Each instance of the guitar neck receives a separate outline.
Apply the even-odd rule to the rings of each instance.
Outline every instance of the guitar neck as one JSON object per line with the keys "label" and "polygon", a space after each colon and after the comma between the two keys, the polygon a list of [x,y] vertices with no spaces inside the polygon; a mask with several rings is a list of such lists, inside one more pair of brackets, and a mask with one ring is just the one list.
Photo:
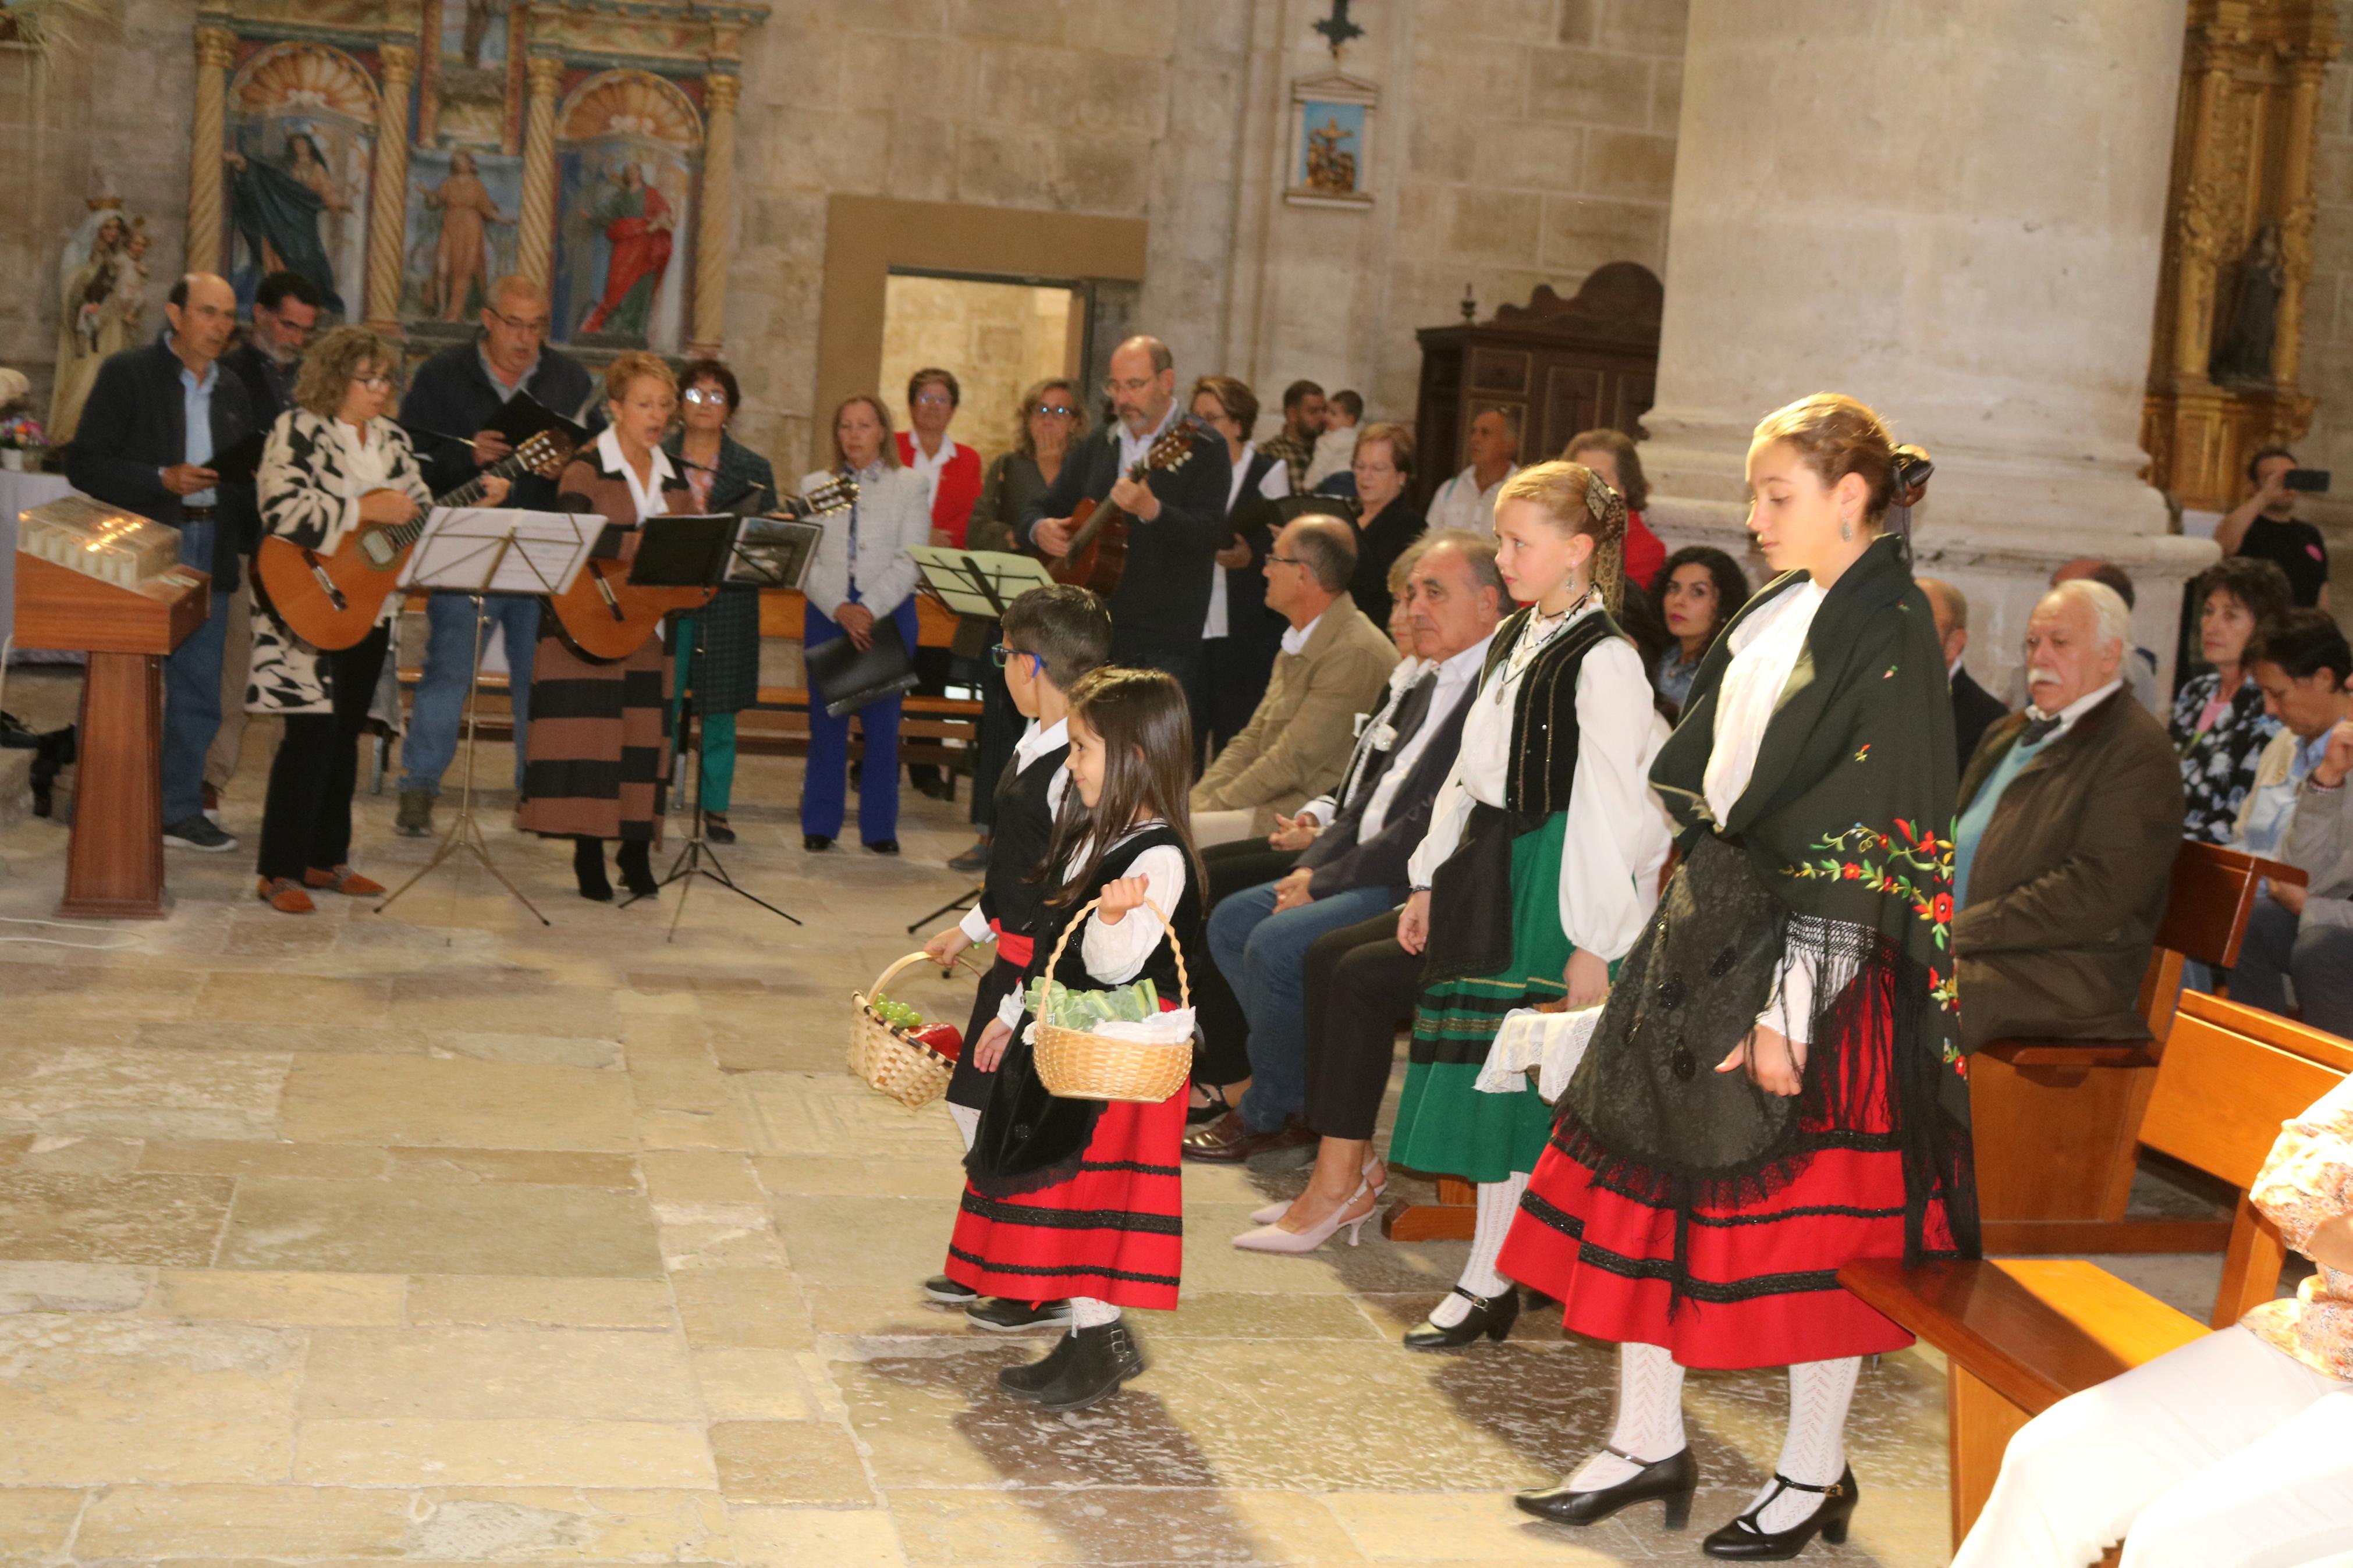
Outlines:
{"label": "guitar neck", "polygon": [[[488,479],[512,478],[524,471],[525,466],[519,455],[512,455],[489,466],[472,479],[448,492],[435,497],[433,502],[434,507],[461,508],[474,504],[485,492]],[[428,520],[430,509],[426,509],[409,522],[386,528],[383,531],[396,549],[405,549],[420,536]]]}

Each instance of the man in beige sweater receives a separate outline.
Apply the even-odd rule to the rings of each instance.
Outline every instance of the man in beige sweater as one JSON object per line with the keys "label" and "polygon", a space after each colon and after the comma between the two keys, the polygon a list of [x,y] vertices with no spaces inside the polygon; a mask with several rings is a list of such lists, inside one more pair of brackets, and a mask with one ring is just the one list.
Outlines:
{"label": "man in beige sweater", "polygon": [[1337,784],[1355,742],[1355,717],[1377,705],[1398,658],[1391,639],[1359,610],[1346,591],[1357,557],[1355,529],[1338,518],[1310,515],[1284,527],[1265,563],[1267,605],[1290,622],[1265,694],[1246,727],[1220,752],[1191,793],[1194,837],[1200,846],[1268,835],[1289,815]]}

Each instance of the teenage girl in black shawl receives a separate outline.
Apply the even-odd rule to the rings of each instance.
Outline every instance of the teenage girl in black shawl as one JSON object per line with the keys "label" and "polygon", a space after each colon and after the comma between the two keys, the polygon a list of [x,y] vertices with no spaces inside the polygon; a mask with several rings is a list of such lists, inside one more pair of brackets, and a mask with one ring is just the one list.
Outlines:
{"label": "teenage girl in black shawl", "polygon": [[1974,1253],[1976,1232],[1949,942],[1955,775],[1949,696],[1928,605],[1911,579],[1907,540],[1882,530],[1892,502],[1915,500],[1929,466],[1917,451],[1894,448],[1878,416],[1852,398],[1818,394],[1766,418],[1747,458],[1752,531],[1778,576],[1745,606],[1703,659],[1681,721],[1651,771],[1652,785],[1676,820],[1683,860],[1617,979],[1501,1258],[1504,1272],[1563,1300],[1567,1329],[1621,1344],[1619,1417],[1609,1447],[1559,1488],[1518,1499],[1524,1510],[1567,1524],[1590,1524],[1636,1501],[1664,1499],[1669,1528],[1681,1528],[1699,1478],[1682,1429],[1682,1369],[1789,1366],[1792,1416],[1776,1475],[1748,1510],[1705,1542],[1709,1556],[1771,1560],[1793,1556],[1816,1533],[1842,1542],[1857,1496],[1841,1435],[1861,1356],[1909,1345],[1910,1335],[1837,1286],[1836,1270],[1852,1258]]}

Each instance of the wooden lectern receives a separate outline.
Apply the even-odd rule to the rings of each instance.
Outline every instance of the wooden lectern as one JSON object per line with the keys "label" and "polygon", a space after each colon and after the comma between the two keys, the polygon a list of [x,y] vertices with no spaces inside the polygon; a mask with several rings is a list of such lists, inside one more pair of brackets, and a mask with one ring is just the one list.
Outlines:
{"label": "wooden lectern", "polygon": [[205,622],[209,607],[209,575],[180,565],[133,586],[119,585],[20,551],[16,560],[15,641],[19,647],[85,652],[88,660],[78,740],[78,781],[61,918],[161,918],[167,912],[161,829],[162,659]]}

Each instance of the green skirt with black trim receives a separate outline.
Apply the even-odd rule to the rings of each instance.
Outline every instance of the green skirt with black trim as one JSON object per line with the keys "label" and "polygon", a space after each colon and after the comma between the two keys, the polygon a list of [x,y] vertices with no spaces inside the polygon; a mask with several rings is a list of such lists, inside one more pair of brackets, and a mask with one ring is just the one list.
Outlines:
{"label": "green skirt with black trim", "polygon": [[1409,1067],[1389,1151],[1391,1161],[1411,1169],[1489,1184],[1534,1170],[1551,1130],[1554,1113],[1529,1085],[1511,1093],[1483,1093],[1474,1086],[1501,1022],[1510,1011],[1559,1000],[1565,994],[1564,971],[1574,948],[1562,928],[1557,901],[1567,814],[1563,811],[1513,841],[1511,861],[1513,936],[1511,963],[1498,973],[1442,983],[1425,989],[1416,1011]]}

